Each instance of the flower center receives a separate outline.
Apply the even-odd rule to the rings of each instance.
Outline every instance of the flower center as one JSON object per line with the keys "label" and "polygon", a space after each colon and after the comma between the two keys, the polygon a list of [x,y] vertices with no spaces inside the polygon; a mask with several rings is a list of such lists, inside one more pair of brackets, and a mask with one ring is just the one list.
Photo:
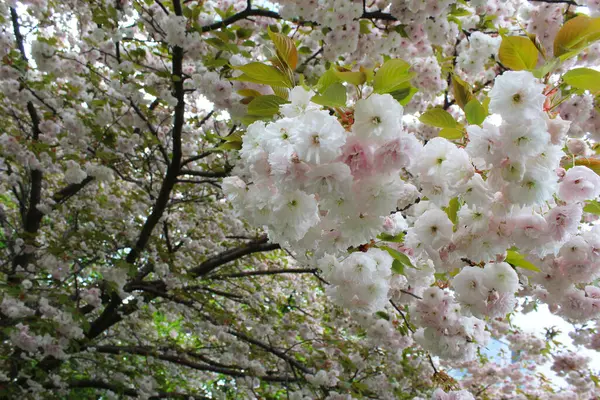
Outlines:
{"label": "flower center", "polygon": [[521,94],[519,93],[515,93],[517,94],[514,94],[512,98],[514,103],[518,104],[519,103],[521,102],[522,98]]}

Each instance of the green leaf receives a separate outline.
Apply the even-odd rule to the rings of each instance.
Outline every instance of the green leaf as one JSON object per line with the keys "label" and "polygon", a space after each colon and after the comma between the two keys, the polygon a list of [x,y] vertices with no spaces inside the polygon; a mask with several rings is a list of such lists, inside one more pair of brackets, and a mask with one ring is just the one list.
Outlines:
{"label": "green leaf", "polygon": [[411,79],[416,74],[410,71],[410,64],[401,59],[390,59],[383,64],[376,72],[373,85],[374,92],[379,94],[390,93],[405,87],[405,83]]}
{"label": "green leaf", "polygon": [[526,260],[523,255],[514,250],[507,250],[506,262],[515,266],[521,268],[536,272],[541,272],[539,268],[532,263]]}
{"label": "green leaf", "polygon": [[241,131],[237,131],[239,132],[236,132],[223,138],[224,141],[227,142],[240,142],[240,144],[243,140],[243,136]]}
{"label": "green leaf", "polygon": [[242,147],[242,142],[228,142],[222,144],[215,149],[219,150],[240,150]]}
{"label": "green leaf", "polygon": [[338,82],[331,85],[326,89],[322,95],[316,95],[310,100],[313,102],[320,105],[334,107],[342,107],[346,106],[346,87]]}
{"label": "green leaf", "polygon": [[449,204],[446,208],[445,211],[448,216],[448,217],[453,223],[456,226],[458,219],[458,215],[457,215],[459,208],[460,205],[457,197],[455,197],[450,200]]}
{"label": "green leaf", "polygon": [[350,83],[356,85],[356,86],[364,84],[366,81],[366,74],[360,71],[338,71],[334,69],[335,75],[342,81]]}
{"label": "green leaf", "polygon": [[419,120],[424,124],[440,128],[454,128],[458,125],[455,120],[451,114],[439,107],[435,107],[427,110],[420,116]]}
{"label": "green leaf", "polygon": [[386,312],[382,311],[378,311],[377,313],[376,311],[376,315],[381,318],[389,321],[390,317],[389,316]]}
{"label": "green leaf", "polygon": [[248,105],[248,114],[258,116],[273,116],[279,112],[279,106],[288,102],[278,96],[272,95],[265,95],[254,98]]}
{"label": "green leaf", "polygon": [[383,241],[398,243],[402,243],[404,240],[404,233],[400,233],[396,235],[391,235],[386,233],[382,233],[377,236],[377,238]]}
{"label": "green leaf", "polygon": [[457,8],[459,7],[455,4],[453,4],[450,13],[450,15],[457,17],[466,16],[468,16],[472,14],[470,11],[464,8]]}
{"label": "green leaf", "polygon": [[539,51],[529,38],[518,36],[503,36],[498,54],[500,62],[506,67],[515,71],[524,70],[533,70],[536,66],[539,54]]}
{"label": "green leaf", "polygon": [[468,123],[474,125],[481,125],[487,116],[487,112],[483,106],[477,99],[474,98],[468,102],[465,107],[464,110]]}
{"label": "green leaf", "polygon": [[593,69],[587,68],[579,68],[568,71],[563,77],[563,80],[569,85],[575,88],[584,90],[588,90],[592,93],[600,92],[600,72]]}
{"label": "green leaf", "polygon": [[404,275],[404,267],[403,263],[396,259],[395,258],[392,264],[392,272],[393,272],[400,275]]}
{"label": "green leaf", "polygon": [[205,41],[212,46],[220,50],[228,51],[228,48],[225,42],[220,39],[215,37],[212,37],[205,40]]}
{"label": "green leaf", "polygon": [[[240,118],[240,120],[244,125],[248,126],[255,122],[260,120],[265,121],[267,121],[271,119],[271,117],[267,117],[254,115],[245,115]],[[228,143],[226,143],[216,148],[219,149],[223,149],[223,147],[228,145]],[[241,149],[241,143],[240,146],[238,149]],[[233,149],[231,148],[224,148],[227,149]]]}
{"label": "green leaf", "polygon": [[405,31],[406,25],[402,24],[398,25],[395,26],[394,31],[398,33],[401,37],[405,38],[409,38],[409,36],[406,31],[406,29]]}
{"label": "green leaf", "polygon": [[371,31],[372,26],[373,28],[373,23],[367,19],[362,19],[359,21],[360,25],[360,33],[363,34],[369,34]]}
{"label": "green leaf", "polygon": [[236,34],[237,38],[243,40],[250,38],[252,36],[253,30],[248,28],[243,28],[241,27],[237,29]]}
{"label": "green leaf", "polygon": [[394,259],[398,261],[402,264],[403,268],[407,267],[410,268],[415,268],[412,264],[409,257],[405,254],[397,250],[391,248],[387,246],[382,246],[381,249],[386,250]]}
{"label": "green leaf", "polygon": [[392,97],[398,101],[401,105],[406,106],[410,101],[415,93],[417,93],[418,89],[412,86],[409,82],[405,82],[401,87],[389,93]]}
{"label": "green leaf", "polygon": [[262,93],[259,92],[253,89],[242,89],[237,91],[238,94],[244,97],[257,97],[262,96]]}
{"label": "green leaf", "polygon": [[460,129],[456,128],[444,128],[439,132],[438,136],[444,138],[448,140],[455,140],[462,139],[464,136],[464,131]]}
{"label": "green leaf", "polygon": [[373,68],[365,68],[361,66],[360,69],[361,72],[365,73],[367,83],[372,83],[375,75],[374,76],[374,72]]}
{"label": "green leaf", "polygon": [[210,67],[221,67],[228,64],[229,63],[228,60],[219,58],[215,59],[210,59],[205,61],[204,64],[205,66]]}
{"label": "green leaf", "polygon": [[547,75],[549,73],[553,72],[558,65],[560,64],[560,60],[558,58],[554,58],[547,61],[540,67],[532,71],[533,74],[536,78],[541,79]]}
{"label": "green leaf", "polygon": [[288,78],[275,68],[259,62],[253,62],[242,66],[234,67],[231,68],[242,71],[243,75],[231,79],[235,80],[244,81],[275,86],[286,87],[292,87],[292,86]]}
{"label": "green leaf", "polygon": [[293,70],[296,68],[298,60],[298,52],[295,45],[293,40],[287,36],[283,34],[273,32],[269,28],[268,33],[270,38],[273,42],[276,48],[278,55],[283,62]]}
{"label": "green leaf", "polygon": [[586,15],[580,15],[571,19],[564,24],[555,37],[553,45],[554,56],[559,57],[563,60],[577,54],[580,51],[596,40],[600,39],[600,17],[596,18],[592,18]]}
{"label": "green leaf", "polygon": [[538,51],[542,56],[543,59],[546,60],[547,56],[544,45],[543,45],[535,34],[526,32],[527,36],[529,39],[534,45]]}
{"label": "green leaf", "polygon": [[271,87],[275,95],[287,101],[289,97],[289,90],[286,88],[274,85],[271,86]]}
{"label": "green leaf", "polygon": [[329,69],[320,77],[317,83],[316,87],[319,92],[322,93],[326,90],[326,88],[333,84],[333,83],[340,82],[340,78],[338,78],[333,69]]}
{"label": "green leaf", "polygon": [[463,110],[466,105],[473,97],[470,87],[467,83],[457,76],[453,74],[452,79],[453,93],[456,104]]}
{"label": "green leaf", "polygon": [[583,211],[586,212],[594,214],[600,216],[600,202],[593,200],[590,201],[589,200],[585,206],[584,205]]}

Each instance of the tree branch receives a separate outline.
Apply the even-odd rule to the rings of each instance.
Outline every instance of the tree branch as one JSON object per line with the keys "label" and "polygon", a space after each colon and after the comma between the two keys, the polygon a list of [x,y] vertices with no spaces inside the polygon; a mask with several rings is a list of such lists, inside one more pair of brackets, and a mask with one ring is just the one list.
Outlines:
{"label": "tree branch", "polygon": [[95,179],[94,177],[88,175],[82,182],[75,184],[71,184],[61,189],[52,196],[53,201],[58,204],[62,204],[77,193],[82,189],[89,183]]}
{"label": "tree branch", "polygon": [[[72,380],[67,383],[70,388],[91,388],[109,390],[116,393],[121,393],[127,396],[139,398],[139,392],[133,389],[124,388],[121,386],[98,380],[85,379],[87,380]],[[169,392],[159,392],[157,396],[152,396],[148,399],[163,399],[170,398],[183,399],[187,400],[191,398],[195,400],[209,400],[210,398],[203,396],[194,395],[185,393]]]}
{"label": "tree branch", "polygon": [[210,171],[200,171],[185,169],[180,170],[180,175],[187,175],[200,177],[215,178],[220,178],[229,176],[230,169],[226,169],[225,171],[216,171],[218,172]]}
{"label": "tree branch", "polygon": [[267,17],[275,19],[281,19],[281,16],[277,13],[273,11],[264,10],[258,9],[251,9],[251,7],[247,7],[246,9],[230,17],[218,22],[202,27],[202,32],[207,32],[215,30],[226,27],[238,21],[254,16],[258,16]]}
{"label": "tree branch", "polygon": [[[35,241],[35,236],[40,227],[43,214],[37,207],[41,200],[42,181],[43,177],[42,171],[38,169],[32,169],[30,173],[30,179],[31,183],[27,210],[24,215],[23,225],[26,235],[25,240],[27,244],[33,245]],[[28,60],[24,46],[24,39],[20,31],[19,19],[16,9],[11,6],[10,11],[12,24],[17,46],[21,54],[22,59],[28,67]],[[32,121],[32,140],[37,141],[41,132],[39,128],[40,119],[36,109],[32,102],[28,100],[26,108]],[[18,266],[26,267],[31,257],[30,253],[24,252],[14,258],[12,268],[14,274]]]}
{"label": "tree branch", "polygon": [[314,372],[304,366],[295,359],[287,355],[283,352],[278,350],[267,344],[257,340],[249,337],[242,333],[233,330],[229,330],[230,334],[248,343],[252,344],[265,350],[284,360],[293,366],[297,368],[306,374],[314,374]]}
{"label": "tree branch", "polygon": [[[259,9],[252,9],[250,3],[244,10],[221,21],[202,27],[202,32],[208,32],[226,27],[240,20],[255,16],[266,17],[276,19],[282,19],[281,15],[274,11]],[[387,21],[398,21],[395,17],[390,14],[377,10],[378,11],[365,12],[357,19],[375,19]],[[314,25],[319,25],[311,21],[295,21],[294,22],[301,24]]]}
{"label": "tree branch", "polygon": [[[183,74],[183,61],[184,53],[183,48],[174,45],[172,57],[172,72],[174,92],[174,96],[177,100],[177,104],[174,109],[174,118],[172,134],[173,149],[171,161],[168,167],[157,198],[151,213],[146,220],[142,228],[139,236],[134,246],[127,255],[126,262],[130,264],[134,264],[146,246],[156,225],[157,225],[167,206],[180,169],[182,156],[182,145],[181,140],[184,121],[185,106]],[[112,325],[121,320],[114,315],[121,304],[121,298],[114,292],[109,303],[98,318],[92,322],[86,336],[90,339],[95,338]],[[182,16],[183,12],[180,0],[173,0],[175,15]],[[146,276],[138,274],[136,278],[140,280]]]}
{"label": "tree branch", "polygon": [[527,0],[530,2],[537,2],[553,4],[566,4],[574,6],[580,6],[575,1],[571,0]]}
{"label": "tree branch", "polygon": [[256,240],[239,247],[227,250],[217,255],[206,260],[196,267],[192,269],[189,273],[194,276],[202,276],[207,274],[219,267],[227,263],[247,255],[258,252],[262,252],[280,249],[280,244],[268,243],[268,237],[265,235]]}
{"label": "tree branch", "polygon": [[378,11],[368,12],[364,12],[361,16],[360,18],[365,19],[375,19],[387,21],[397,21],[397,18],[396,18],[390,14],[377,10]]}
{"label": "tree branch", "polygon": [[[169,354],[161,353],[151,348],[139,346],[99,346],[95,347],[96,352],[101,353],[113,354],[117,355],[123,353],[134,354],[149,357],[153,357],[161,360],[188,367],[197,370],[223,374],[234,377],[239,377],[254,376],[240,370],[236,369],[220,367],[203,363],[199,363],[186,358],[181,354]],[[296,378],[289,376],[266,375],[262,376],[255,376],[259,379],[270,382],[293,382],[298,380]]]}
{"label": "tree branch", "polygon": [[294,269],[284,269],[272,270],[252,271],[248,271],[237,273],[228,274],[220,275],[215,275],[206,277],[206,279],[218,280],[222,280],[232,278],[242,278],[252,276],[261,276],[268,275],[285,274],[314,273],[318,272],[318,268],[298,268]]}

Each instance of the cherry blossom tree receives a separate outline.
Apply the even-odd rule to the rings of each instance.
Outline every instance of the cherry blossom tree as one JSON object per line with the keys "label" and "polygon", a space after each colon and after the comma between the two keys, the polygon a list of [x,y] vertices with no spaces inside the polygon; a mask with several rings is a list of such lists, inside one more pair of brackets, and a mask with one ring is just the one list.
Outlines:
{"label": "cherry blossom tree", "polygon": [[[571,337],[578,348],[600,350],[600,229],[597,223],[600,207],[600,1],[454,0],[246,0],[0,1],[0,229],[0,398],[49,399],[441,399],[595,399],[600,391],[600,382],[587,357],[558,342],[554,330],[541,337],[524,332],[510,320],[517,313],[530,313],[542,304],[574,326]],[[485,354],[493,340],[507,341],[513,362],[503,363]],[[547,362],[565,384],[547,379],[536,367]]]}

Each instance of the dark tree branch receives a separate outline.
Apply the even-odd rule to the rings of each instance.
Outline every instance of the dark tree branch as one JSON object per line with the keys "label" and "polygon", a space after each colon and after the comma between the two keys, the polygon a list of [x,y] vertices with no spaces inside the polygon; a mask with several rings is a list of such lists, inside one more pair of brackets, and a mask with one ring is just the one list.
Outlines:
{"label": "dark tree branch", "polygon": [[396,18],[390,14],[377,10],[378,11],[368,12],[364,12],[361,16],[360,18],[365,19],[374,19],[388,21],[397,21],[397,18]]}
{"label": "dark tree branch", "polygon": [[57,112],[55,108],[50,105],[28,86],[27,86],[25,81],[23,80],[24,87],[42,104],[50,110],[54,114],[52,115],[57,115]]}
{"label": "dark tree branch", "polygon": [[[121,386],[98,380],[72,380],[67,383],[70,388],[92,388],[96,389],[109,390],[116,393],[121,393],[130,397],[139,397],[139,393],[133,389],[124,388]],[[186,400],[190,399],[199,400],[209,400],[210,398],[203,396],[194,395],[186,393],[170,392],[159,392],[158,395],[149,397],[150,400],[159,399],[167,399],[169,398]]]}
{"label": "dark tree branch", "polygon": [[[24,214],[23,226],[26,235],[25,240],[27,244],[33,245],[35,241],[35,237],[40,227],[43,214],[37,207],[41,200],[42,183],[43,175],[41,170],[37,169],[32,169],[30,173],[30,189],[27,210]],[[24,39],[20,31],[20,27],[18,15],[16,9],[11,7],[10,10],[12,24],[17,46],[21,54],[21,57],[28,69],[28,60],[24,46]],[[37,141],[41,133],[39,126],[41,121],[34,104],[29,100],[26,107],[29,115],[32,121],[32,140]],[[13,259],[13,274],[19,266],[25,267],[29,262],[32,254],[24,252]]]}
{"label": "dark tree branch", "polygon": [[[407,328],[410,332],[414,334],[415,332],[414,330],[409,323],[403,311],[391,300],[390,299],[390,303],[398,313],[399,313],[403,320]],[[436,367],[430,354],[429,353],[427,354],[428,360],[433,369],[435,374],[439,373]]]}
{"label": "dark tree branch", "polygon": [[[174,45],[172,57],[172,70],[174,93],[177,103],[174,110],[174,117],[172,133],[173,148],[171,161],[168,167],[157,198],[151,213],[146,220],[135,244],[126,257],[126,263],[134,264],[145,248],[155,228],[163,214],[168,204],[170,196],[180,170],[182,155],[182,145],[181,140],[184,121],[185,106],[183,72],[183,61],[184,53],[183,48]],[[86,335],[90,339],[94,338],[120,320],[119,316],[115,317],[118,308],[121,304],[121,299],[117,293],[113,293],[109,302],[99,317],[90,324],[90,328]],[[183,15],[182,7],[180,0],[174,0],[173,5],[175,14],[179,16]],[[140,280],[146,276],[138,274],[136,278]]]}
{"label": "dark tree branch", "polygon": [[315,268],[297,268],[295,269],[282,269],[274,270],[252,271],[248,271],[237,273],[219,275],[215,275],[207,277],[207,279],[217,280],[221,280],[233,278],[242,278],[252,276],[262,276],[269,275],[286,274],[315,273],[319,270]]}
{"label": "dark tree branch", "polygon": [[410,332],[415,333],[414,329],[411,326],[408,321],[404,312],[390,299],[389,302],[400,315],[402,318],[407,328]]}
{"label": "dark tree branch", "polygon": [[527,0],[530,2],[538,2],[552,4],[565,4],[573,6],[580,6],[575,1],[571,0]]}
{"label": "dark tree branch", "polygon": [[422,300],[422,297],[415,294],[411,292],[401,289],[400,288],[400,292],[411,296],[417,299]]}
{"label": "dark tree branch", "polygon": [[185,169],[180,170],[180,175],[185,175],[201,177],[214,178],[220,178],[229,176],[230,169],[226,169],[225,171],[200,171]]}
{"label": "dark tree branch", "polygon": [[203,180],[180,179],[179,179],[178,178],[177,183],[202,184],[206,183],[214,186],[218,188],[219,189],[221,189],[221,185],[215,181],[209,179]]}
{"label": "dark tree branch", "polygon": [[[188,367],[197,370],[223,374],[234,377],[239,377],[254,376],[237,369],[220,367],[204,363],[199,363],[188,359],[181,354],[168,354],[162,353],[150,348],[139,346],[95,346],[96,352],[101,353],[113,354],[118,355],[122,353],[134,354],[149,357],[153,357],[161,360]],[[288,376],[266,375],[256,377],[260,379],[269,382],[293,382],[298,380],[296,378]]]}
{"label": "dark tree branch", "polygon": [[166,15],[169,15],[169,11],[168,10],[160,0],[155,0],[156,4],[158,4],[161,9],[163,10]]}
{"label": "dark tree branch", "polygon": [[[266,17],[276,19],[282,19],[281,15],[276,12],[262,9],[252,9],[250,3],[244,10],[221,21],[202,27],[202,32],[208,32],[226,27],[238,21],[255,16]],[[378,11],[364,12],[358,19],[374,19],[386,21],[398,21],[395,17],[390,14],[377,10]],[[295,20],[294,23],[309,25],[319,25],[311,21],[299,21]]]}
{"label": "dark tree branch", "polygon": [[[159,136],[158,131],[152,124],[148,119],[142,112],[138,106],[130,98],[130,103],[136,114],[143,120],[150,131],[157,140],[159,140]],[[169,158],[166,150],[164,146],[159,142],[159,149],[162,155],[164,160],[168,163]]]}
{"label": "dark tree branch", "polygon": [[207,32],[223,28],[228,26],[238,21],[254,16],[259,16],[272,18],[277,19],[281,19],[281,16],[277,13],[272,11],[257,9],[251,9],[251,7],[247,7],[246,9],[222,21],[218,22],[202,27],[202,32]]}
{"label": "dark tree branch", "polygon": [[203,262],[198,266],[192,269],[189,273],[194,276],[202,276],[207,274],[219,267],[225,264],[250,254],[258,252],[262,252],[280,249],[279,244],[269,243],[266,235],[239,247],[227,250],[208,259]]}
{"label": "dark tree branch", "polygon": [[287,355],[282,351],[278,350],[271,346],[267,344],[257,340],[249,337],[242,333],[233,330],[229,330],[230,334],[248,343],[252,344],[265,350],[284,360],[301,371],[306,374],[314,374],[314,372],[304,366],[295,359]]}
{"label": "dark tree branch", "polygon": [[109,390],[118,393],[120,392],[128,396],[136,397],[138,394],[136,390],[124,388],[121,386],[113,384],[98,380],[73,380],[68,383],[69,387],[74,388],[93,388],[98,389]]}
{"label": "dark tree branch", "polygon": [[65,202],[70,198],[76,194],[81,190],[89,183],[95,179],[94,177],[88,175],[82,182],[75,184],[71,184],[63,188],[57,192],[52,196],[53,201],[58,204],[61,204]]}
{"label": "dark tree branch", "polygon": [[322,45],[318,50],[305,60],[300,66],[304,66],[307,65],[313,60],[320,54],[324,51],[324,47]]}
{"label": "dark tree branch", "polygon": [[182,166],[184,166],[190,163],[201,159],[213,154],[213,151],[206,151],[204,152],[199,154],[195,156],[193,156],[187,159],[182,162]]}
{"label": "dark tree branch", "polygon": [[20,31],[20,25],[18,19],[18,15],[15,8],[10,7],[12,26],[13,24],[13,30],[18,48],[21,54],[22,59],[28,64],[28,58],[27,58],[24,46],[24,39]]}
{"label": "dark tree branch", "polygon": [[173,253],[173,247],[170,238],[169,234],[168,225],[166,221],[163,221],[163,233],[167,247],[169,253]]}

